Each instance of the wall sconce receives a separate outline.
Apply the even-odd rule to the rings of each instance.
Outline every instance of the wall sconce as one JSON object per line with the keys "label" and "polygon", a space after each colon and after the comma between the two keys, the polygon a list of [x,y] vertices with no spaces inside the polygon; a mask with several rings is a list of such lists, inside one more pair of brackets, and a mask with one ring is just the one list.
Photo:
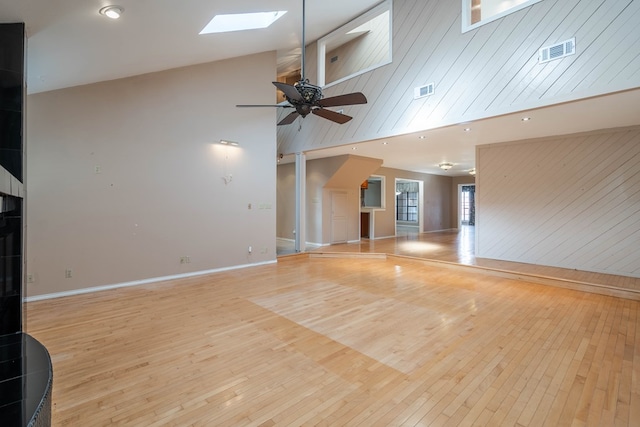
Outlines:
{"label": "wall sconce", "polygon": [[451,163],[442,163],[438,165],[440,168],[446,171],[447,171],[453,167],[453,164]]}
{"label": "wall sconce", "polygon": [[226,140],[220,140],[219,143],[224,145],[239,146],[239,143],[237,142]]}
{"label": "wall sconce", "polygon": [[124,11],[124,8],[120,6],[110,5],[111,6],[106,6],[100,9],[99,12],[102,15],[107,17],[111,19],[117,19],[121,16]]}

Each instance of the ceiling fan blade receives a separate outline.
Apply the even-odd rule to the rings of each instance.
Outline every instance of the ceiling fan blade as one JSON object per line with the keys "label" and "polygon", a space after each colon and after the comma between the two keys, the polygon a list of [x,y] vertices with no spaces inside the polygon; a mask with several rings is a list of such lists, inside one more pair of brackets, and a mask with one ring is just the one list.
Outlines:
{"label": "ceiling fan blade", "polygon": [[325,98],[320,100],[318,104],[323,107],[330,107],[361,104],[366,104],[367,102],[365,95],[359,92],[354,92],[356,93],[352,93]]}
{"label": "ceiling fan blade", "polygon": [[336,123],[343,124],[351,120],[353,118],[347,115],[336,112],[331,110],[327,110],[322,108],[319,108],[312,110],[312,113],[319,116],[332,121]]}
{"label": "ceiling fan blade", "polygon": [[292,85],[287,84],[279,82],[272,82],[274,86],[275,86],[285,94],[287,98],[293,100],[302,102],[304,101],[302,97],[296,88]]}
{"label": "ceiling fan blade", "polygon": [[299,114],[296,110],[288,115],[277,124],[278,126],[283,125],[287,125],[293,123],[295,120],[299,115]]}

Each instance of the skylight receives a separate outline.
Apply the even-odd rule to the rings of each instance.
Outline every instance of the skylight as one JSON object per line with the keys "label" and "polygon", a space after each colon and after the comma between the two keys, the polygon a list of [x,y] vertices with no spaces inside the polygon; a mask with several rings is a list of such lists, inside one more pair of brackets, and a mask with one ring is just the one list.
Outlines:
{"label": "skylight", "polygon": [[225,32],[239,31],[264,28],[268,27],[288,11],[273,11],[271,12],[248,13],[240,14],[232,14],[216,15],[202,30],[199,34],[205,34]]}

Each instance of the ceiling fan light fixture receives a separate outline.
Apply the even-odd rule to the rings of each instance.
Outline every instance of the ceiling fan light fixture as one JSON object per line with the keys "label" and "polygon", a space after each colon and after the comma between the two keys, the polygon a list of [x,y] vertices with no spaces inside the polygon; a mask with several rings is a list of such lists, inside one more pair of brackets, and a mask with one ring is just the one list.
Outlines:
{"label": "ceiling fan light fixture", "polygon": [[451,163],[442,163],[438,165],[440,168],[446,171],[447,171],[453,167],[453,164]]}
{"label": "ceiling fan light fixture", "polygon": [[124,11],[124,8],[120,6],[112,5],[102,7],[99,11],[100,14],[114,20],[120,18],[120,17]]}

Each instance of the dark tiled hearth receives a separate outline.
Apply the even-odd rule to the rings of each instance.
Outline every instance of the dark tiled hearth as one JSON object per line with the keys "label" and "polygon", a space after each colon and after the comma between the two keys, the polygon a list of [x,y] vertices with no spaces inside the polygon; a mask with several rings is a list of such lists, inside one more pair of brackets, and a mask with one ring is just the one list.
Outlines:
{"label": "dark tiled hearth", "polygon": [[48,351],[36,340],[23,332],[9,335],[0,336],[0,415],[1,425],[9,427],[50,425],[51,405],[52,367]]}

